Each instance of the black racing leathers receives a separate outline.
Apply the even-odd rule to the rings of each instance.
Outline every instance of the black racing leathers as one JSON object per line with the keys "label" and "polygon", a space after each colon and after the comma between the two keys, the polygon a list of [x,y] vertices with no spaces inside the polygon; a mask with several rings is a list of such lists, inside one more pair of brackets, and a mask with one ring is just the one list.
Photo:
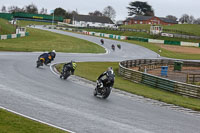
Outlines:
{"label": "black racing leathers", "polygon": [[74,70],[72,63],[70,62],[65,64],[64,64],[62,72],[63,70],[63,72],[67,70],[71,71],[71,74],[74,75],[75,68]]}
{"label": "black racing leathers", "polygon": [[113,71],[105,71],[105,72],[101,74],[98,78],[98,80],[102,82],[103,84],[103,86],[108,87],[113,87],[115,78],[115,75]]}

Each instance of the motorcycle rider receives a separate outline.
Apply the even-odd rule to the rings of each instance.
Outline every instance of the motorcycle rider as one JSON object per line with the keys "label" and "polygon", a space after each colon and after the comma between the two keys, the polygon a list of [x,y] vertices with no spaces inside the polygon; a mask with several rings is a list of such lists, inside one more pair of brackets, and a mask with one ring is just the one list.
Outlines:
{"label": "motorcycle rider", "polygon": [[41,54],[38,58],[38,60],[42,60],[45,65],[46,65],[51,61],[52,57],[51,55],[47,53],[45,53]]}
{"label": "motorcycle rider", "polygon": [[52,59],[50,60],[53,61],[56,56],[56,51],[55,50],[51,50],[53,51],[48,53],[50,56],[51,54]]}
{"label": "motorcycle rider", "polygon": [[104,40],[102,38],[100,41],[102,45],[104,44]]}
{"label": "motorcycle rider", "polygon": [[69,70],[70,70],[72,75],[74,75],[74,72],[77,66],[77,65],[74,61],[70,61],[72,62],[69,62],[65,64],[64,65],[62,71],[62,73],[65,73],[63,72],[69,68]]}
{"label": "motorcycle rider", "polygon": [[113,44],[112,43],[111,47],[114,52],[115,49],[115,45]]}
{"label": "motorcycle rider", "polygon": [[113,67],[108,67],[107,71],[103,72],[98,78],[97,81],[98,82],[102,85],[100,85],[101,89],[102,87],[108,85],[109,87],[113,87],[115,78],[115,74],[112,68]]}
{"label": "motorcycle rider", "polygon": [[117,44],[117,46],[120,50],[121,49],[121,45],[119,44]]}

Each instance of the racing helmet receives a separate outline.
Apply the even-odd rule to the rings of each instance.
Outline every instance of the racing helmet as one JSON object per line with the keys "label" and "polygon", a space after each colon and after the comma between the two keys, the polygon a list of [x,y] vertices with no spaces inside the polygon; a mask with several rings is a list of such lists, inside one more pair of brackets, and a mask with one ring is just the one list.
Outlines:
{"label": "racing helmet", "polygon": [[114,74],[113,68],[112,67],[108,67],[107,72],[107,73],[112,74]]}
{"label": "racing helmet", "polygon": [[73,61],[71,61],[73,69],[75,70],[77,66],[77,64]]}

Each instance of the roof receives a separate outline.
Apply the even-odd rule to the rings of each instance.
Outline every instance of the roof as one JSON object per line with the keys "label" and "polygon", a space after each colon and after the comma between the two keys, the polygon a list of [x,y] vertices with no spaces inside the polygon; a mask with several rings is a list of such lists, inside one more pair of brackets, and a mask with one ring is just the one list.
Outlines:
{"label": "roof", "polygon": [[79,21],[94,22],[105,23],[114,24],[112,20],[110,18],[103,16],[97,16],[83,15],[75,15],[74,18],[74,20]]}
{"label": "roof", "polygon": [[136,16],[132,19],[137,20],[148,20],[153,18],[155,16]]}
{"label": "roof", "polygon": [[[136,16],[132,18],[129,18],[125,21],[134,20],[138,20],[145,21],[153,18],[154,17],[156,16]],[[172,23],[177,24],[178,22],[167,18],[161,17],[156,17],[158,18],[164,22],[168,23]]]}
{"label": "roof", "polygon": [[167,23],[171,23],[178,24],[178,22],[177,21],[166,18],[159,17],[159,19],[160,19],[165,22]]}

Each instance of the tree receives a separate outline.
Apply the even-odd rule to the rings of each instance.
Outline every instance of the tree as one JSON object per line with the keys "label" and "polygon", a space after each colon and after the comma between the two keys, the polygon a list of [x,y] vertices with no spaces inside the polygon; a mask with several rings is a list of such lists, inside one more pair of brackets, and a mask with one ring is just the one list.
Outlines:
{"label": "tree", "polygon": [[187,14],[183,14],[181,18],[178,20],[182,23],[193,24],[195,20],[195,19],[191,14],[190,16]]}
{"label": "tree", "polygon": [[47,9],[45,9],[44,14],[47,14]]}
{"label": "tree", "polygon": [[40,14],[47,14],[47,9],[43,8],[40,10]]}
{"label": "tree", "polygon": [[24,11],[23,7],[22,9],[16,6],[12,6],[8,7],[8,12],[11,13],[20,12],[24,12]]}
{"label": "tree", "polygon": [[195,20],[194,23],[195,24],[200,24],[200,18],[199,18]]}
{"label": "tree", "polygon": [[152,5],[150,5],[146,2],[136,1],[134,2],[130,2],[129,5],[131,7],[127,7],[128,11],[129,9],[128,14],[130,16],[137,15],[150,16],[154,16],[154,11],[151,6]]}
{"label": "tree", "polygon": [[38,14],[38,10],[36,5],[32,4],[25,6],[25,12],[28,13]]}
{"label": "tree", "polygon": [[40,14],[45,14],[45,10],[44,7],[40,10]]}
{"label": "tree", "polygon": [[97,10],[93,12],[92,12],[87,13],[91,16],[103,16],[103,14],[99,11]]}
{"label": "tree", "polygon": [[71,16],[73,16],[71,12],[69,10],[67,13],[66,11],[65,18],[70,19],[74,18]]}
{"label": "tree", "polygon": [[66,13],[66,10],[62,8],[58,7],[60,8],[56,8],[54,11],[54,15],[59,16],[65,17]]}
{"label": "tree", "polygon": [[189,18],[189,24],[194,24],[195,19],[194,16],[190,15]]}
{"label": "tree", "polygon": [[77,11],[72,11],[71,13],[74,17],[74,15],[78,15],[78,11],[76,10]]}
{"label": "tree", "polygon": [[106,6],[108,7],[105,7],[103,11],[103,15],[111,19],[112,20],[114,20],[116,16],[116,11],[110,6]]}
{"label": "tree", "polygon": [[171,20],[176,21],[177,21],[177,17],[172,15],[168,15],[165,17]]}
{"label": "tree", "polygon": [[7,11],[6,10],[6,6],[3,5],[1,11],[2,13],[6,13]]}

